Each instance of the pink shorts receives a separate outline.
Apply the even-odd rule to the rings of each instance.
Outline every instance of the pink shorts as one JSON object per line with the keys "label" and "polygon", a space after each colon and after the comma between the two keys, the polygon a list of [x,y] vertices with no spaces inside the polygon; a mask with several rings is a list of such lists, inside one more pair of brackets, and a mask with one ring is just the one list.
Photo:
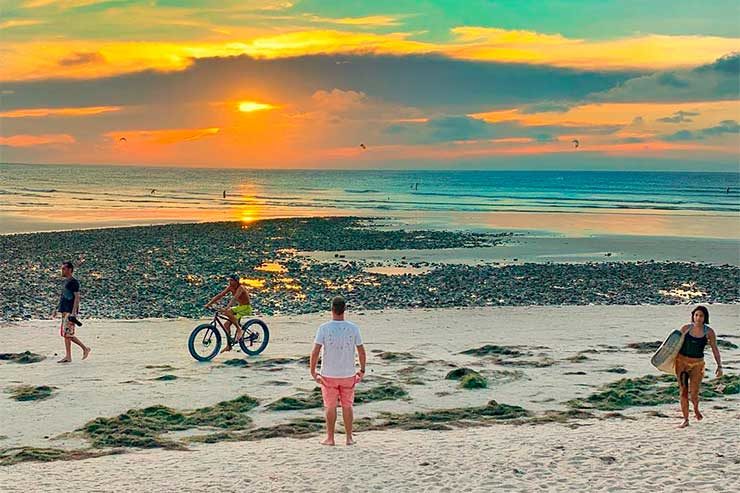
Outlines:
{"label": "pink shorts", "polygon": [[338,401],[342,407],[351,407],[354,402],[355,386],[359,379],[357,375],[348,377],[341,378],[325,377],[322,376],[323,383],[321,385],[324,406],[328,408],[336,407]]}

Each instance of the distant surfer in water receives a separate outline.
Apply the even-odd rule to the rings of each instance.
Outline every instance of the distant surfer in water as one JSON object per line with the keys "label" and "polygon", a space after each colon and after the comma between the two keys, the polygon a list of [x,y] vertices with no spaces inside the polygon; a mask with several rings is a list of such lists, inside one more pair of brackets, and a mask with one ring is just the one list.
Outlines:
{"label": "distant surfer in water", "polygon": [[715,374],[719,379],[723,374],[720,355],[714,330],[708,325],[709,319],[709,312],[705,306],[697,306],[692,312],[692,323],[683,326],[680,331],[685,335],[683,344],[676,357],[675,368],[680,390],[680,403],[683,416],[683,421],[679,428],[689,427],[689,399],[691,400],[697,421],[701,421],[703,417],[699,410],[699,390],[705,367],[704,358],[704,348],[709,343],[717,365]]}

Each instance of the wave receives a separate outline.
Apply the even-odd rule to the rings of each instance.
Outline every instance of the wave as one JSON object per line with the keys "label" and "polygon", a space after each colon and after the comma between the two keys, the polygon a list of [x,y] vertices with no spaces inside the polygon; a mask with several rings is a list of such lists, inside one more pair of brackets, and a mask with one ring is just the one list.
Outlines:
{"label": "wave", "polygon": [[[172,193],[180,193],[194,195],[201,195],[205,196],[214,195],[219,195],[222,193],[220,192],[209,192],[201,191],[179,190],[173,190],[171,191],[163,190],[163,192]],[[228,193],[228,188],[227,191]]]}
{"label": "wave", "polygon": [[345,189],[344,191],[348,193],[362,194],[369,193],[381,193],[381,191],[373,189],[362,189],[358,190],[352,189]]}
{"label": "wave", "polygon": [[[595,194],[610,195],[618,197],[625,196],[669,196],[676,197],[682,195],[678,193],[665,193],[660,191],[622,190],[599,191],[591,189],[574,189],[572,190],[544,190],[522,191],[521,194],[529,194],[533,193],[546,194],[553,194],[558,198],[564,200],[578,200],[578,197],[564,197],[563,194],[580,195],[591,195]],[[498,192],[492,191],[488,193],[452,192],[447,191],[433,192],[425,192],[413,191],[408,193],[412,195],[469,198],[478,198],[497,199],[502,198],[509,199],[536,198],[537,196],[528,195],[524,197],[521,195],[512,195],[510,190],[507,192]],[[691,195],[694,197],[704,197],[731,198],[740,197],[740,193],[723,193],[695,193]],[[615,200],[610,198],[601,198],[589,197],[589,200]],[[543,195],[539,196],[553,198],[553,195]],[[687,202],[692,201],[687,198]]]}
{"label": "wave", "polygon": [[361,200],[317,198],[310,200],[315,203],[328,204],[339,204],[347,207],[362,208],[379,208],[388,209],[396,208],[405,210],[414,209],[423,210],[427,209],[442,210],[490,211],[501,210],[509,210],[516,207],[541,206],[540,210],[553,209],[617,209],[650,210],[689,211],[740,212],[740,207],[727,206],[723,207],[680,207],[675,205],[663,203],[647,204],[641,202],[629,203],[618,202],[600,203],[565,203],[543,200],[522,200],[515,203],[490,203],[486,202],[468,203],[401,201],[395,200],[391,201],[374,199]]}
{"label": "wave", "polygon": [[[617,198],[579,197],[555,197],[547,195],[537,195],[525,197],[513,195],[503,195],[493,198],[471,194],[463,198],[476,198],[485,200],[453,200],[462,198],[457,194],[449,200],[403,200],[402,196],[409,197],[405,194],[387,199],[383,198],[316,197],[275,196],[261,195],[253,196],[248,200],[213,198],[213,200],[204,200],[198,197],[131,195],[106,193],[106,198],[87,193],[84,197],[71,196],[69,200],[100,204],[104,207],[113,207],[113,204],[123,204],[119,207],[136,207],[136,204],[144,204],[148,208],[216,209],[225,207],[236,208],[253,205],[284,207],[327,207],[359,209],[378,208],[385,210],[417,210],[480,211],[511,210],[517,207],[535,207],[541,210],[587,209],[600,210],[607,209],[669,211],[693,211],[727,213],[740,212],[740,204],[736,201],[711,202],[699,200],[661,200]],[[412,194],[412,196],[427,197],[448,197],[443,194]],[[20,202],[16,205],[33,206],[34,202]],[[16,194],[16,197],[23,195],[39,198],[36,194]]]}

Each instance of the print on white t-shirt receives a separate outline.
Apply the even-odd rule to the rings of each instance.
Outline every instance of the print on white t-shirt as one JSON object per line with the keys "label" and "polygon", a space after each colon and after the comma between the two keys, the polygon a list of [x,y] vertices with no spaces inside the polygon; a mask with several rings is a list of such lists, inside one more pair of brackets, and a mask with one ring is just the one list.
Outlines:
{"label": "print on white t-shirt", "polygon": [[320,325],[314,343],[322,345],[322,351],[321,376],[336,378],[343,378],[352,376],[356,374],[355,359],[355,348],[362,344],[359,328],[353,322],[333,320]]}

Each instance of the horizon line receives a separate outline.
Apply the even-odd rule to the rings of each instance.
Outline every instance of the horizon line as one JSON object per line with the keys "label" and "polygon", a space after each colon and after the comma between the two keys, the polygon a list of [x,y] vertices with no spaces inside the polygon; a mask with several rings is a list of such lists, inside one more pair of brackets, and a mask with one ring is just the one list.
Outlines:
{"label": "horizon line", "polygon": [[433,168],[420,168],[406,167],[402,168],[366,167],[359,168],[319,167],[284,167],[278,168],[256,167],[226,167],[192,166],[137,164],[124,164],[112,163],[108,164],[92,163],[88,164],[78,163],[38,163],[6,162],[0,161],[0,165],[19,166],[44,166],[77,167],[129,168],[167,170],[185,169],[198,170],[231,170],[272,172],[319,171],[339,171],[376,172],[381,171],[406,172],[410,171],[421,172],[455,171],[460,172],[493,171],[549,172],[623,172],[678,173],[732,174],[740,174],[740,167],[736,170],[719,171],[703,170],[664,169],[599,169],[563,168],[498,168],[494,167],[472,168],[449,168],[445,167]]}

